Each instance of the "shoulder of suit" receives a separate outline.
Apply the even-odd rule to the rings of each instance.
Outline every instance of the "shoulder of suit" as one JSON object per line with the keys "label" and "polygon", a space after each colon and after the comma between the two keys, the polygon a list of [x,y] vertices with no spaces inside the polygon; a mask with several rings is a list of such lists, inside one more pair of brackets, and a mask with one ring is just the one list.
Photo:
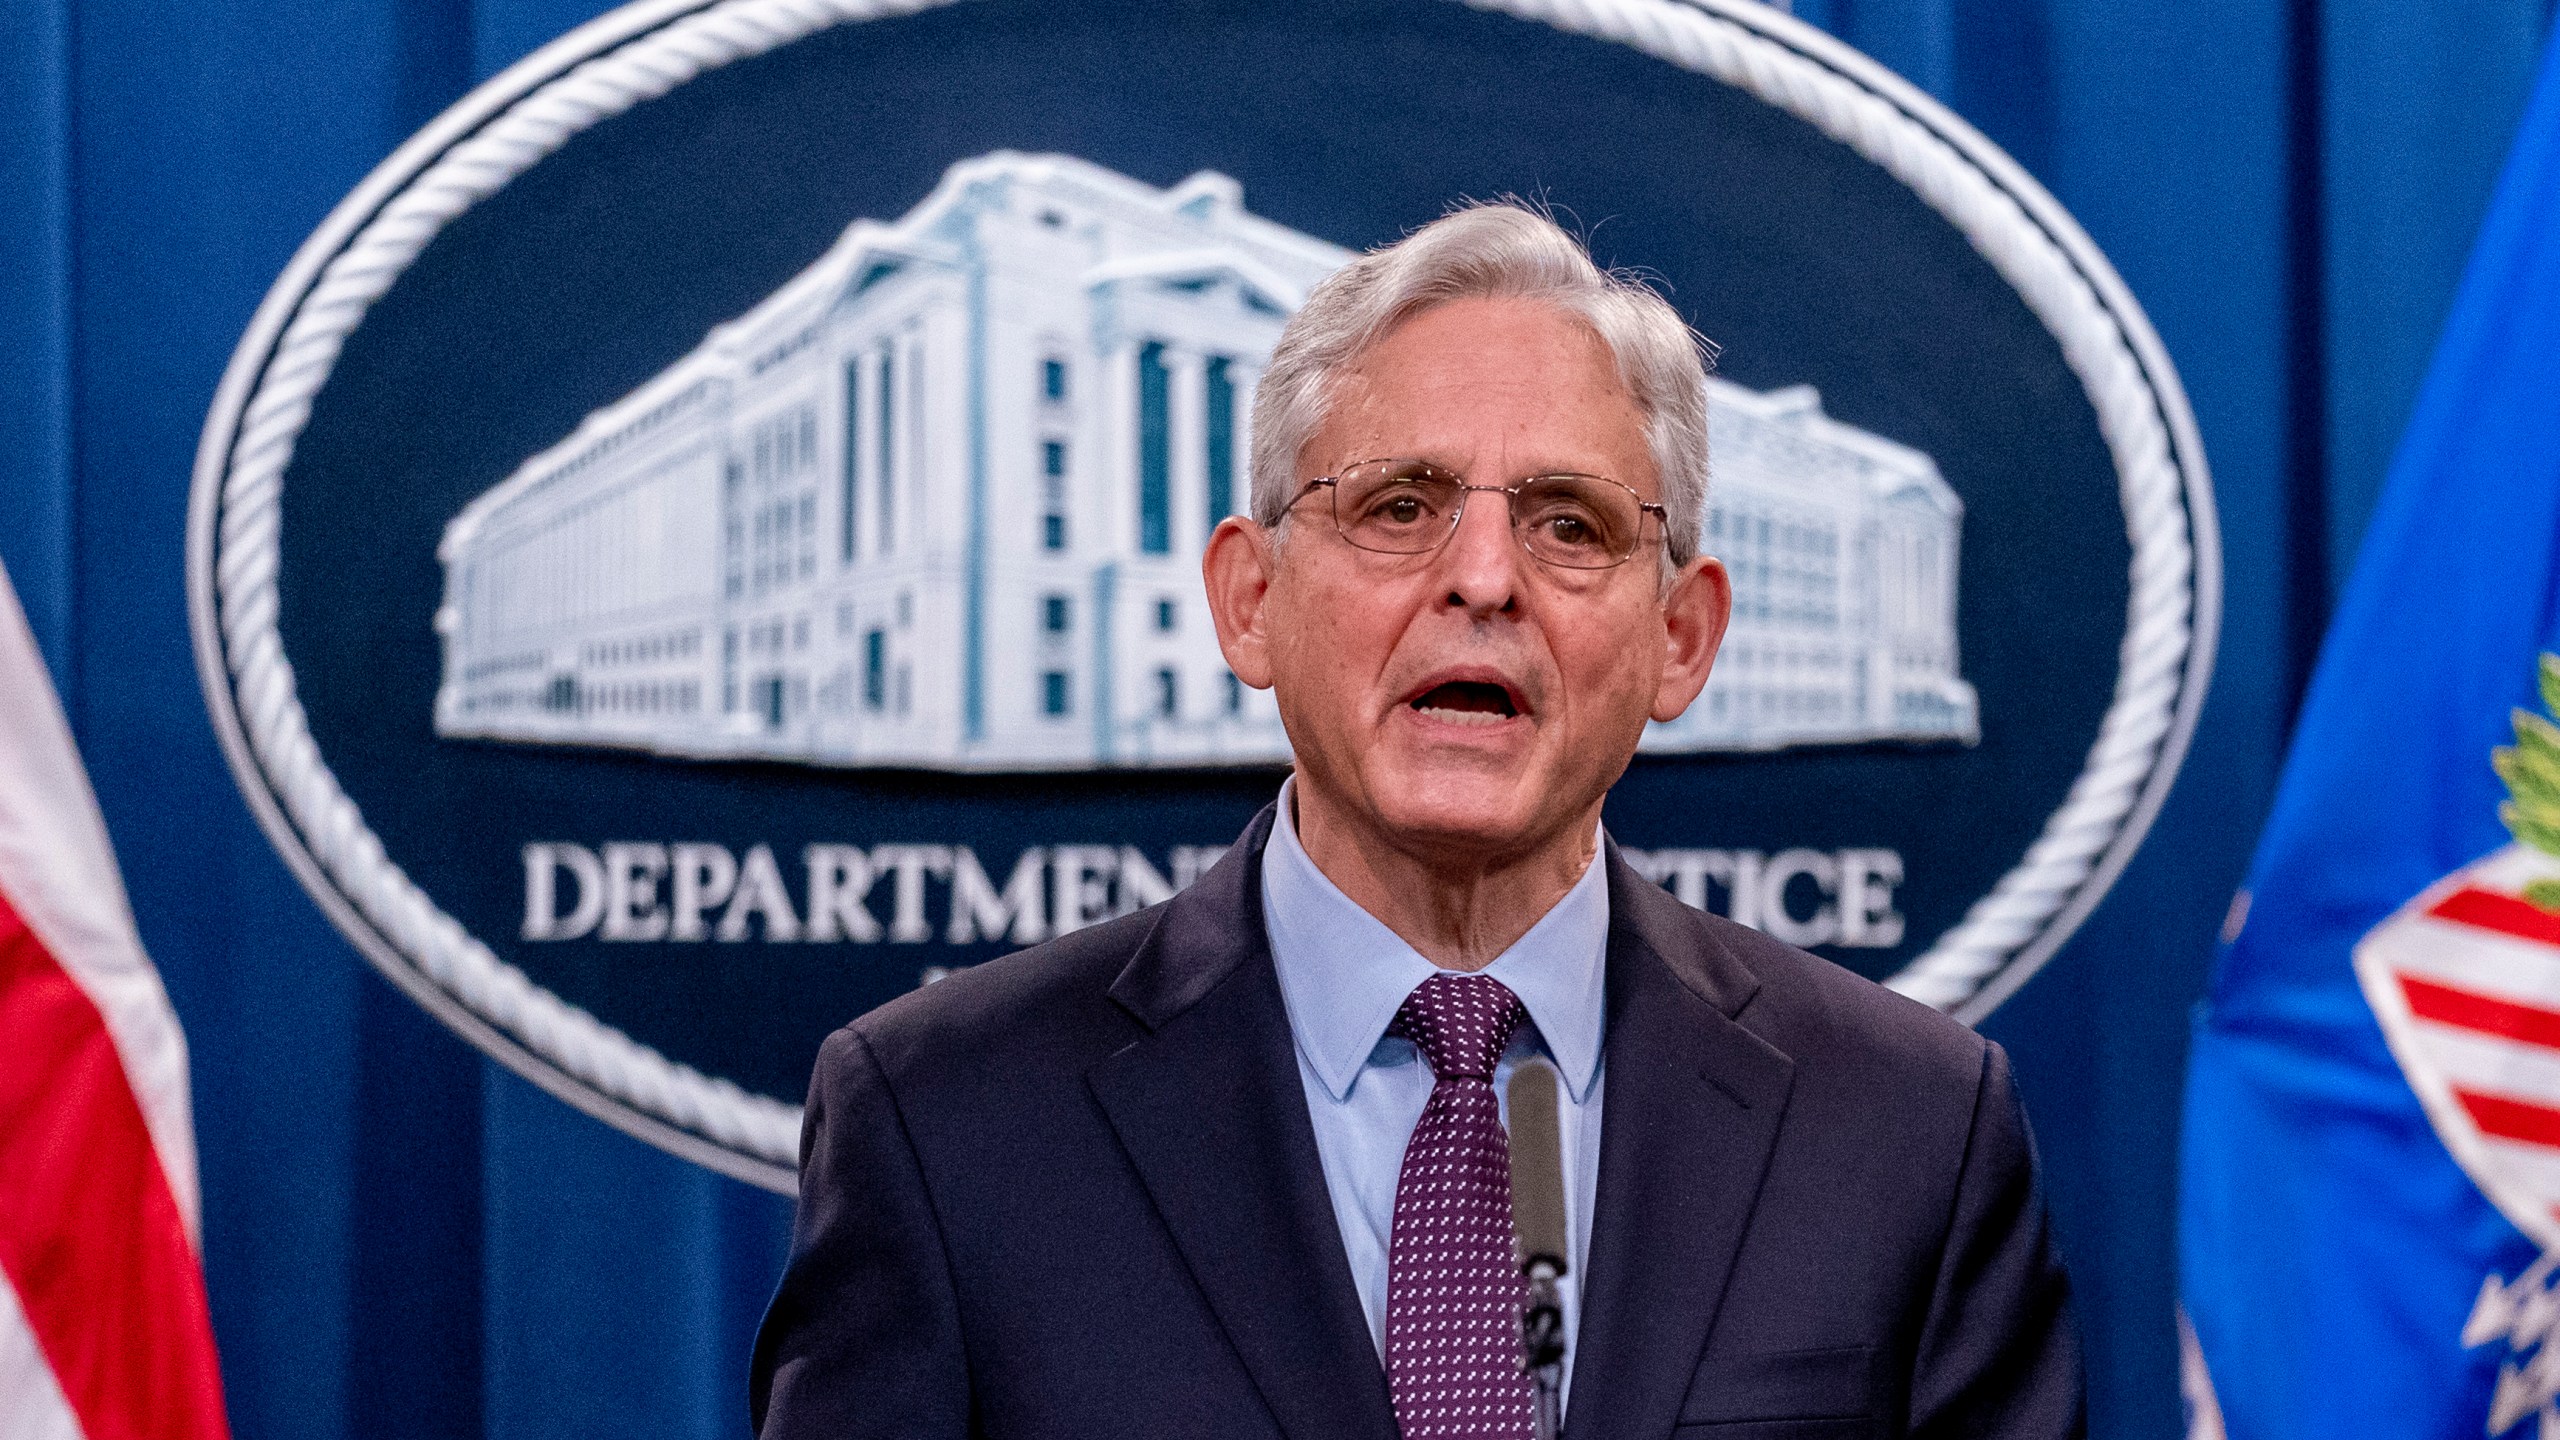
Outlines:
{"label": "shoulder of suit", "polygon": [[1084,1052],[1103,1041],[1115,1048],[1139,1032],[1106,992],[1161,916],[1162,904],[963,969],[888,1002],[848,1023],[831,1040],[830,1051],[857,1037],[891,1077],[944,1063],[982,1064],[1061,1051]]}
{"label": "shoulder of suit", "polygon": [[1979,1081],[1989,1041],[1967,1026],[1836,963],[1726,919],[1684,905],[1665,894],[1665,910],[1678,912],[1678,921],[1654,930],[1684,931],[1702,952],[1712,947],[1749,972],[1759,984],[1731,1018],[1800,1063],[1836,1063],[1903,1080],[1963,1085],[1967,1092]]}

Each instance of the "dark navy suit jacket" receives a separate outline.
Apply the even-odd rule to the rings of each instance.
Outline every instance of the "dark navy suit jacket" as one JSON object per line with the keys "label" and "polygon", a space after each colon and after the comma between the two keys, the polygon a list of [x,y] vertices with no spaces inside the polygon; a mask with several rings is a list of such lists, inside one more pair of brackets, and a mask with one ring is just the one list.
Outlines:
{"label": "dark navy suit jacket", "polygon": [[[754,1350],[751,1414],[765,1440],[999,1437],[1393,1440],[1397,1428],[1327,1195],[1259,906],[1267,811],[1212,872],[1168,903],[957,974],[864,1016],[826,1040],[809,1091],[794,1251]],[[1838,1440],[1871,1436],[2064,1437],[2082,1432],[2081,1367],[2026,1130],[2003,1052],[1966,1028],[1815,957],[1682,905],[1610,851],[1604,1134],[1570,1410],[1570,1440]]]}

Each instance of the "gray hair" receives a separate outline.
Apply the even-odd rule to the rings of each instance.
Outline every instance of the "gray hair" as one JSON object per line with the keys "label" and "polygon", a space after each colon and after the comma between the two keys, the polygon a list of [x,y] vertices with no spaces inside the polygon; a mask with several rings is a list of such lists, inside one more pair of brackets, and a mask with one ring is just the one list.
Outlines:
{"label": "gray hair", "polygon": [[1613,356],[1621,379],[1644,418],[1666,514],[1670,562],[1676,568],[1695,555],[1709,466],[1706,372],[1714,351],[1661,296],[1635,276],[1599,269],[1578,240],[1525,204],[1509,199],[1460,208],[1400,241],[1363,255],[1320,283],[1286,326],[1258,386],[1254,404],[1251,464],[1253,518],[1276,530],[1298,490],[1298,453],[1323,424],[1338,376],[1399,323],[1437,305],[1466,298],[1521,298],[1551,303],[1587,324]]}

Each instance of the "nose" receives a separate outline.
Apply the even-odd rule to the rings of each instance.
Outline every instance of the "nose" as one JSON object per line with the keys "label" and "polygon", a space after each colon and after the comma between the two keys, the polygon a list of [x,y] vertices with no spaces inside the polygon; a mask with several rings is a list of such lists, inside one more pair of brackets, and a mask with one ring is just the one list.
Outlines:
{"label": "nose", "polygon": [[1459,523],[1440,555],[1449,588],[1444,603],[1478,618],[1514,612],[1518,606],[1522,566],[1526,559],[1513,536],[1507,495],[1497,492],[1470,492]]}

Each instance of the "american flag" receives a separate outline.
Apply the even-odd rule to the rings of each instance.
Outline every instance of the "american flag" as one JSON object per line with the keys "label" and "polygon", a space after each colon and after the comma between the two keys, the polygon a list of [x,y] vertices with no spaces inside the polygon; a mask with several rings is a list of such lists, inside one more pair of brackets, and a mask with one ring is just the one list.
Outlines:
{"label": "american flag", "polygon": [[102,818],[13,588],[0,570],[0,1440],[224,1440],[228,1433],[199,1257],[197,1179],[184,1040],[164,989],[139,940]]}

